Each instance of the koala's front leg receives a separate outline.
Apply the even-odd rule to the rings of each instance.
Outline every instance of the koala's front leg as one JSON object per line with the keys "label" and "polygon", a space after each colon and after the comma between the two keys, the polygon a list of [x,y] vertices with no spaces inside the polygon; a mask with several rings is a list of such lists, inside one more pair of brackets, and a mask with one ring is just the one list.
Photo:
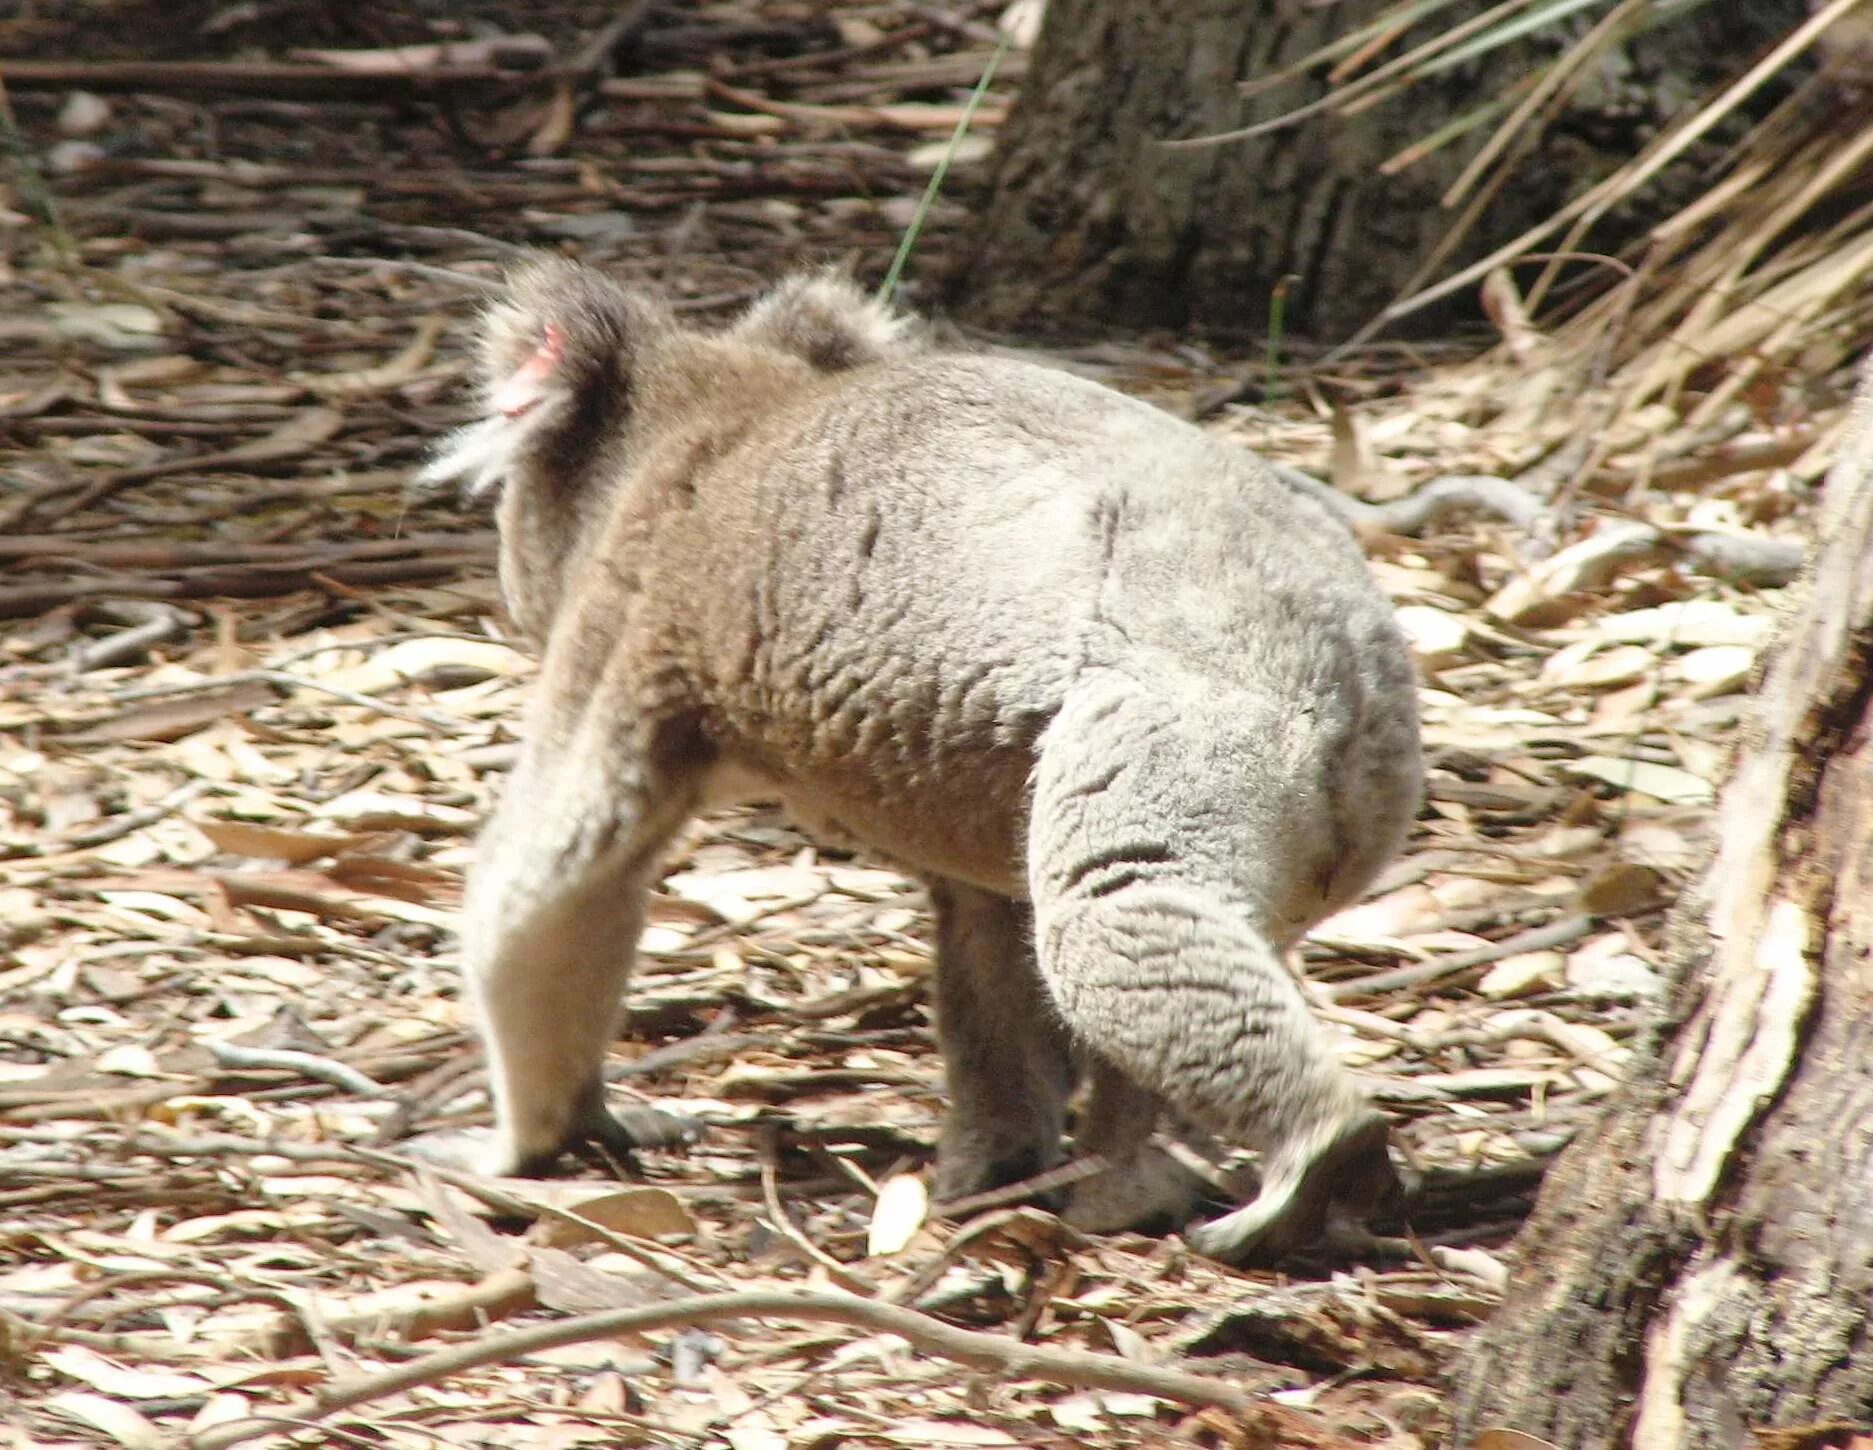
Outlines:
{"label": "koala's front leg", "polygon": [[1027,1178],[1054,1164],[1060,1154],[1066,1101],[1073,1080],[1070,1052],[1055,1009],[1040,980],[1032,954],[1030,914],[1026,904],[956,882],[936,879],[929,882],[937,923],[936,1002],[938,1035],[948,1079],[950,1107],[938,1150],[937,1199],[949,1202]]}
{"label": "koala's front leg", "polygon": [[642,926],[644,900],[660,848],[695,805],[699,787],[693,778],[653,770],[649,753],[624,733],[582,728],[565,737],[531,737],[479,844],[464,911],[464,967],[484,1038],[495,1116],[495,1134],[480,1166],[493,1174],[543,1172],[564,1149],[590,1139],[617,1151],[671,1144],[693,1135],[695,1125],[648,1109],[615,1119],[604,1104],[601,1071]]}

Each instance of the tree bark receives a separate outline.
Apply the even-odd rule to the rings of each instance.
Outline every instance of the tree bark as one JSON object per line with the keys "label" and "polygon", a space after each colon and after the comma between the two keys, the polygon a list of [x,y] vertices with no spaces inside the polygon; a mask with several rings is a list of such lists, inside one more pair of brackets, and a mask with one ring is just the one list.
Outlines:
{"label": "tree bark", "polygon": [[1802,609],[1790,622],[1762,680],[1748,737],[1720,806],[1720,846],[1703,883],[1674,914],[1672,1007],[1595,1133],[1566,1153],[1545,1184],[1504,1304],[1475,1343],[1458,1383],[1454,1444],[1464,1447],[1480,1429],[1503,1424],[1566,1446],[1688,1450],[1755,1444],[1756,1429],[1873,1422],[1873,825],[1873,369],[1857,400],[1854,430],[1827,484],[1827,507]]}
{"label": "tree bark", "polygon": [[[1109,327],[1204,327],[1217,333],[1261,334],[1275,289],[1287,277],[1284,319],[1289,330],[1324,338],[1343,336],[1376,315],[1425,263],[1456,217],[1439,199],[1502,114],[1390,177],[1378,171],[1385,160],[1509,88],[1576,36],[1583,21],[1455,67],[1353,117],[1325,116],[1267,135],[1194,150],[1164,149],[1161,140],[1219,133],[1284,113],[1327,92],[1318,77],[1287,83],[1244,101],[1237,82],[1278,71],[1392,6],[1387,0],[1051,0],[1020,99],[999,140],[994,189],[957,301],[976,323],[1025,333],[1081,334]],[[1590,66],[1576,102],[1521,163],[1451,263],[1457,265],[1519,234],[1630,155],[1664,118],[1694,103],[1716,76],[1734,74],[1766,41],[1803,17],[1802,0],[1765,0],[1747,5],[1707,5]],[[1384,56],[1399,54],[1431,31],[1483,12],[1487,0],[1464,0],[1398,39]],[[1426,312],[1420,326],[1449,321]]]}

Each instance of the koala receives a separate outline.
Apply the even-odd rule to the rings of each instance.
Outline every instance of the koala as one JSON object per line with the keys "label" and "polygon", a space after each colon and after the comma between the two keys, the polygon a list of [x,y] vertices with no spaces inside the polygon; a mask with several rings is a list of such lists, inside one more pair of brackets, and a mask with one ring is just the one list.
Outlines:
{"label": "koala", "polygon": [[937,1153],[936,1194],[953,1200],[1032,1176],[1061,1158],[1070,1097],[1085,1082],[1075,1141],[1107,1166],[1069,1191],[1068,1217],[1100,1229],[1194,1206],[1188,1184],[1171,1184],[1152,1133],[1174,1121],[1260,1151],[1262,1182],[1252,1201],[1187,1233],[1200,1253],[1240,1263],[1303,1245],[1334,1206],[1367,1212],[1396,1187],[1384,1122],[1326,1042],[1283,955],[1309,926],[1359,894],[1405,838],[1422,790],[1414,669],[1390,608],[1343,523],[1259,459],[1140,401],[1042,365],[944,350],[834,275],[794,276],[716,332],[685,325],[659,299],[564,259],[540,258],[513,272],[480,332],[481,418],[448,439],[424,476],[497,497],[501,585],[512,618],[543,654],[516,767],[481,839],[464,906],[464,968],[487,1047],[496,1123],[485,1169],[537,1173],[582,1139],[629,1150],[682,1136],[667,1114],[611,1115],[601,1073],[662,845],[699,808],[740,799],[779,800],[808,831],[871,848],[927,882],[936,915],[935,1007],[951,1102]]}

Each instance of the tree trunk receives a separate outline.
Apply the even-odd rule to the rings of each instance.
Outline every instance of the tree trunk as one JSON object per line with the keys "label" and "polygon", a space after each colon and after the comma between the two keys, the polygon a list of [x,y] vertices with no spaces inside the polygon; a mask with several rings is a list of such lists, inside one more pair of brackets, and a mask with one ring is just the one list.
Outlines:
{"label": "tree trunk", "polygon": [[1867,372],[1849,441],[1829,480],[1821,539],[1805,598],[1765,672],[1747,741],[1720,808],[1720,847],[1702,886],[1674,916],[1672,1007],[1595,1133],[1568,1151],[1545,1184],[1503,1307],[1483,1331],[1460,1375],[1454,1444],[1465,1447],[1480,1429],[1502,1424],[1572,1447],[1698,1450],[1754,1444],[1752,1430],[1873,1420],[1873,478],[1873,369]]}
{"label": "tree trunk", "polygon": [[[1261,334],[1276,285],[1288,277],[1285,325],[1322,338],[1342,336],[1369,320],[1424,266],[1456,217],[1439,199],[1503,113],[1390,177],[1378,173],[1385,160],[1505,91],[1576,36],[1586,19],[1460,65],[1352,117],[1321,116],[1292,129],[1197,150],[1165,149],[1159,141],[1221,132],[1284,113],[1326,92],[1318,77],[1289,82],[1244,101],[1237,82],[1274,73],[1393,6],[1386,0],[1051,0],[1018,105],[1001,135],[992,197],[958,299],[973,321],[1030,335],[1196,324],[1220,333]],[[1766,0],[1748,5],[1704,5],[1589,67],[1575,101],[1492,200],[1452,266],[1482,254],[1542,219],[1637,149],[1643,138],[1804,15],[1802,0]],[[1431,22],[1443,27],[1483,12],[1486,0],[1461,0]],[[1431,32],[1416,26],[1383,53],[1394,57]]]}

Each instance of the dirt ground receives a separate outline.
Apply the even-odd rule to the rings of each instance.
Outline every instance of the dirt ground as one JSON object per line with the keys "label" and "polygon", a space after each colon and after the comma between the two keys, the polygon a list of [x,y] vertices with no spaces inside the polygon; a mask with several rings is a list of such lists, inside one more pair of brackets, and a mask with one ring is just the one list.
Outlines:
{"label": "dirt ground", "polygon": [[[535,1184],[420,1169],[396,1155],[408,1136],[486,1123],[487,1100],[457,978],[454,915],[475,832],[510,760],[532,659],[506,641],[486,519],[405,491],[423,451],[464,414],[465,337],[479,289],[516,245],[560,248],[662,288],[697,315],[724,316],[787,266],[832,261],[877,280],[995,39],[995,7],[759,0],[658,9],[603,4],[318,6],[64,3],[0,20],[7,87],[10,179],[0,194],[0,1363],[0,1438],[22,1447],[276,1443],[383,1445],[1428,1445],[1438,1442],[1443,1376],[1506,1282],[1506,1251],[1545,1167],[1610,1092],[1662,977],[1662,911],[1697,868],[1712,800],[1787,570],[1719,580],[1688,541],[1718,533],[1799,545],[1841,407],[1833,378],[1660,449],[1657,418],[1612,426],[1525,347],[1454,362],[1452,350],[1375,348],[1334,363],[1337,418],[1298,364],[1272,406],[1238,402],[1264,366],[1173,339],[1131,339],[1051,356],[1387,506],[1442,474],[1529,478],[1558,456],[1575,458],[1575,497],[1520,522],[1472,512],[1363,531],[1420,652],[1432,782],[1418,833],[1371,899],[1318,929],[1301,954],[1315,999],[1388,1111],[1419,1182],[1407,1215],[1267,1273],[1198,1260],[1173,1236],[1084,1236],[1016,1201],[962,1219],[929,1213],[911,1178],[927,1166],[943,1101],[927,1001],[929,926],[920,892],[882,864],[815,847],[765,809],[718,814],[688,831],[655,898],[612,1091],[707,1119],[699,1147]],[[930,306],[965,237],[982,164],[966,151],[911,263],[908,300]],[[316,53],[437,40],[444,15],[473,43],[524,13],[534,38],[374,69]],[[611,1310],[648,1318],[502,1350],[503,1333]],[[990,136],[1023,68],[1013,52],[979,118]],[[1645,547],[1610,548],[1612,512],[1654,531]],[[431,1362],[431,1352],[493,1346],[491,1363]]]}

